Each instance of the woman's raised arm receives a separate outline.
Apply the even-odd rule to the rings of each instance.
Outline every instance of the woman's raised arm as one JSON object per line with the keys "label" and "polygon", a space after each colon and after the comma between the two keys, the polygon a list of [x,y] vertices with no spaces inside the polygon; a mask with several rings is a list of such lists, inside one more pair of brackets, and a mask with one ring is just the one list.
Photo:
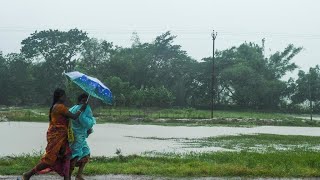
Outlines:
{"label": "woman's raised arm", "polygon": [[71,113],[69,110],[66,114],[67,117],[73,119],[73,120],[77,119],[82,112],[86,109],[87,105],[87,103],[85,104],[83,104],[79,110],[75,113]]}

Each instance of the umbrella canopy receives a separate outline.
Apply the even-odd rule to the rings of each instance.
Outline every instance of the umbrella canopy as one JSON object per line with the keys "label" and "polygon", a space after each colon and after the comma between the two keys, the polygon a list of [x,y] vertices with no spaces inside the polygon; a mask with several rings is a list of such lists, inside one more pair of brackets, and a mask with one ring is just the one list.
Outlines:
{"label": "umbrella canopy", "polygon": [[73,72],[65,73],[71,80],[79,86],[90,95],[99,99],[108,104],[112,104],[112,93],[109,88],[104,85],[101,81],[96,78],[86,75],[77,71],[75,71]]}

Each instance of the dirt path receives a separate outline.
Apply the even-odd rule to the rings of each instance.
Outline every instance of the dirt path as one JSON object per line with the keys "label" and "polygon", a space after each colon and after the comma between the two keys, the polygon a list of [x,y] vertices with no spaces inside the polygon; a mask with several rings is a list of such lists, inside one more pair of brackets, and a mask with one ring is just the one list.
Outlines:
{"label": "dirt path", "polygon": [[[243,180],[241,179],[250,180],[262,180],[266,179],[271,180],[301,180],[299,179],[308,180],[315,180],[319,178],[250,178],[230,177],[223,178],[219,177],[208,177],[200,178],[202,177],[196,178],[176,178],[156,177],[147,176],[131,175],[105,175],[101,176],[86,176],[85,179],[88,180]],[[52,175],[43,175],[39,176],[35,176],[30,179],[32,180],[62,180],[63,178],[58,176]],[[0,174],[0,180],[21,180],[21,177],[17,176],[1,176]],[[71,179],[74,180],[74,178]]]}

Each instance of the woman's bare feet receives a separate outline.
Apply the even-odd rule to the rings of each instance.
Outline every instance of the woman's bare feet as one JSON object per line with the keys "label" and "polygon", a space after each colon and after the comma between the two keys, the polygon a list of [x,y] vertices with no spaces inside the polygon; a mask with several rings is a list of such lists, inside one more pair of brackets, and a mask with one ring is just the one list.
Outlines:
{"label": "woman's bare feet", "polygon": [[71,180],[71,177],[67,176],[64,176],[64,180]]}
{"label": "woman's bare feet", "polygon": [[76,180],[86,180],[81,176],[83,175],[77,175],[75,179]]}
{"label": "woman's bare feet", "polygon": [[32,173],[28,172],[27,173],[23,173],[22,178],[22,180],[29,180],[31,176],[30,174]]}

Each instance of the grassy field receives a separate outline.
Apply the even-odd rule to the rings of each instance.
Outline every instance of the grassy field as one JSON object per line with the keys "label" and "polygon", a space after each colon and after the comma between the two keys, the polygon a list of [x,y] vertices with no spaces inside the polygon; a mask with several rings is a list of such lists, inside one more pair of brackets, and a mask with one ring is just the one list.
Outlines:
{"label": "grassy field", "polygon": [[314,151],[316,152],[320,150],[320,138],[315,136],[309,136],[287,135],[261,134],[251,134],[247,135],[225,136],[212,137],[192,139],[186,138],[168,138],[146,137],[131,137],[134,138],[162,140],[167,140],[174,141],[180,144],[185,148],[193,148],[216,147],[220,147],[231,150],[235,151],[258,152],[262,153],[267,152],[290,151]]}
{"label": "grassy field", "polygon": [[[115,157],[93,157],[85,170],[85,175],[120,174],[128,174],[173,177],[232,177],[236,176],[245,177],[320,177],[320,141],[319,137],[303,136],[292,136],[261,134],[254,135],[226,136],[192,139],[183,138],[179,139],[168,138],[181,144],[183,148],[220,147],[232,150],[231,151],[199,153],[177,154],[172,153],[162,154],[147,153],[143,155],[139,155],[123,156],[119,154]],[[180,125],[230,125],[234,126],[241,125],[280,125],[303,126],[320,126],[316,121],[304,121],[285,114],[271,113],[247,112],[215,111],[215,118],[211,120],[198,118],[188,119],[187,111],[190,118],[193,113],[203,113],[207,115],[210,112],[191,110],[158,110],[140,111],[137,109],[118,109],[96,109],[95,114],[99,123],[110,122],[116,123],[137,124]],[[19,175],[33,167],[40,160],[41,154],[30,155],[12,156],[0,157],[0,175]],[[47,108],[34,108],[32,109],[19,109],[0,111],[0,117],[6,116],[10,121],[29,121],[48,122]],[[147,139],[160,139],[156,137],[147,137]]]}
{"label": "grassy field", "polygon": [[[214,111],[214,118],[210,119],[211,113],[210,111],[190,109],[130,109],[116,108],[118,109],[110,108],[98,108],[94,110],[94,115],[96,118],[98,123],[113,123],[136,124],[148,124],[172,126],[178,126],[182,125],[187,126],[217,126],[221,125],[226,126],[257,126],[261,125],[290,126],[303,126],[310,127],[315,126],[320,127],[320,121],[313,121],[296,118],[292,115],[288,114],[276,113],[233,111]],[[11,121],[44,122],[48,122],[48,108],[27,108],[5,109],[0,111],[0,120],[2,116]]]}
{"label": "grassy field", "polygon": [[[121,156],[109,158],[105,157],[94,157],[85,169],[85,175],[114,174],[125,174],[146,175],[172,177],[183,177],[230,176],[253,177],[316,177],[320,176],[320,154],[316,152],[300,151],[283,151],[268,153],[247,152],[242,151],[240,152],[221,152],[213,153],[191,154],[178,155],[174,154],[166,154],[162,156],[138,156],[134,155],[130,156]],[[5,175],[19,175],[33,167],[39,160],[41,156],[32,156],[27,155],[16,157],[6,157],[0,158],[0,174]]]}
{"label": "grassy field", "polygon": [[189,141],[189,145],[196,147],[210,147],[214,146],[217,147],[221,147],[234,150],[248,151],[255,152],[267,152],[288,151],[286,150],[293,151],[313,151],[317,152],[320,148],[320,141],[319,137],[309,136],[284,135],[262,134],[255,135],[250,135],[230,136],[212,137]]}
{"label": "grassy field", "polygon": [[[225,136],[196,139],[186,139],[188,138],[176,139],[170,138],[170,140],[179,141],[183,147],[222,147],[230,149],[231,151],[197,153],[147,153],[140,155],[123,156],[120,151],[115,157],[93,157],[85,170],[85,175],[120,174],[147,175],[152,176],[175,177],[268,177],[320,177],[320,159],[319,146],[320,142],[319,137],[305,136],[278,135],[262,134],[255,134],[253,135]],[[0,175],[19,175],[31,168],[39,162],[41,155],[39,154],[30,155],[12,156],[0,157]],[[147,137],[147,139],[168,140],[154,137]],[[131,137],[135,139],[140,137]]]}
{"label": "grassy field", "polygon": [[[95,110],[95,114],[102,116],[122,116],[145,117],[155,119],[159,118],[168,119],[211,119],[211,111],[207,110],[198,110],[190,108],[184,109],[142,109],[144,110],[138,109],[112,109],[110,108],[106,109],[100,108]],[[242,119],[246,118],[265,119],[296,119],[291,116],[285,115],[287,114],[275,113],[254,112],[246,111],[227,111],[215,110],[212,117],[221,119],[222,118],[237,118]]]}

